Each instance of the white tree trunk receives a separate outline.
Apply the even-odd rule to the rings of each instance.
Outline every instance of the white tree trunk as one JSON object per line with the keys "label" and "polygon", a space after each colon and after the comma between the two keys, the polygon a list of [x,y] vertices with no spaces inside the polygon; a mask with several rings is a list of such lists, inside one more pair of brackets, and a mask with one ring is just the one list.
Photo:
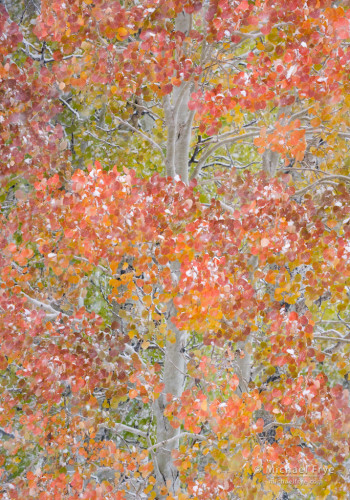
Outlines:
{"label": "white tree trunk", "polygon": [[[178,330],[169,319],[175,313],[175,309],[172,302],[168,310],[169,317],[168,322],[169,329],[175,334],[176,342],[166,341],[166,350],[163,377],[164,388],[163,392],[156,401],[154,406],[154,410],[157,421],[157,442],[166,441],[180,434],[180,428],[175,429],[171,425],[168,419],[164,414],[164,410],[166,406],[166,395],[170,394],[174,397],[179,398],[184,390],[186,374],[186,363],[184,354],[184,350],[186,339],[186,333]],[[170,492],[175,495],[179,486],[178,473],[173,463],[171,454],[174,449],[178,448],[179,444],[179,439],[174,439],[157,450],[156,457],[158,467],[161,477],[159,482],[164,484],[158,484],[158,488],[164,485],[170,485]]]}
{"label": "white tree trunk", "polygon": [[[180,398],[184,390],[186,377],[186,364],[184,348],[186,343],[186,333],[177,329],[170,319],[176,315],[176,310],[172,301],[168,305],[168,329],[174,334],[175,342],[166,341],[163,377],[164,388],[163,392],[154,404],[154,411],[157,422],[157,442],[172,440],[156,451],[157,466],[160,476],[157,481],[158,497],[161,499],[160,488],[166,484],[174,496],[179,488],[178,472],[172,461],[172,451],[179,447],[179,439],[170,440],[180,434],[180,428],[174,430],[164,412],[167,403],[165,395],[170,394],[174,397]],[[165,97],[163,103],[168,135],[167,139],[166,174],[173,178],[178,175],[184,183],[188,183],[189,178],[188,171],[189,155],[193,117],[193,113],[189,110],[188,105],[191,93],[191,83],[184,82],[178,87],[174,88],[172,95]],[[191,16],[183,12],[177,16],[175,23],[175,30],[188,34],[191,28]],[[174,282],[179,280],[179,263],[172,263],[171,265]]]}
{"label": "white tree trunk", "polygon": [[[188,171],[189,153],[194,113],[188,109],[188,104],[192,90],[192,83],[184,81],[179,87],[174,87],[171,97],[167,95],[164,99],[164,110],[168,134],[167,141],[166,171],[167,175],[173,177],[178,174],[184,183],[188,183],[189,176]],[[175,30],[180,31],[186,35],[191,31],[192,16],[183,12],[177,16],[175,23]],[[186,43],[181,48],[182,53],[186,53]]]}

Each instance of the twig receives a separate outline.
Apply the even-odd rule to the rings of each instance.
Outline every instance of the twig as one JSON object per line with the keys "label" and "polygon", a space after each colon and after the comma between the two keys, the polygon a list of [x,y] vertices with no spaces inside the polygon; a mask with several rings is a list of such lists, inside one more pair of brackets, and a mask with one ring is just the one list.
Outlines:
{"label": "twig", "polygon": [[207,159],[218,149],[229,144],[235,143],[245,139],[252,138],[257,136],[257,131],[253,131],[255,132],[250,132],[218,141],[218,142],[211,147],[203,154],[198,163],[192,174],[191,179],[196,178],[204,165]]}
{"label": "twig", "polygon": [[322,331],[318,332],[318,334],[325,335],[330,334],[328,333],[333,333],[337,335],[339,335],[340,340],[341,338],[345,338],[347,337],[343,337],[343,335],[338,331],[334,329],[330,329],[326,331]]}
{"label": "twig", "polygon": [[230,211],[228,212],[234,213],[235,211],[235,209],[221,200],[219,200],[220,202],[220,204],[224,209]]}
{"label": "twig", "polygon": [[79,121],[84,121],[84,120],[80,115],[78,112],[78,111],[71,107],[69,103],[61,97],[59,97],[60,102],[61,102],[76,116]]}
{"label": "twig", "polygon": [[132,126],[131,124],[124,120],[116,116],[115,117],[118,121],[132,130],[136,133],[143,137],[146,140],[152,144],[160,153],[164,162],[165,162],[165,157],[162,149],[161,146],[157,143],[150,137],[138,129]]}
{"label": "twig", "polygon": [[69,316],[61,311],[58,311],[55,309],[50,305],[33,298],[28,295],[24,292],[21,292],[32,304],[52,314],[52,315],[59,316],[57,315],[61,314],[64,316],[69,317]]}
{"label": "twig", "polygon": [[207,439],[206,437],[201,435],[188,432],[183,432],[168,439],[162,441],[148,448],[148,451],[155,450],[163,446],[179,439],[183,437],[191,437],[198,440],[202,441]]}
{"label": "twig", "polygon": [[207,168],[214,166],[222,166],[226,168],[232,168],[232,165],[230,164],[226,164],[222,162],[216,161],[213,162],[208,164],[207,164],[202,167],[202,171],[203,170]]}
{"label": "twig", "polygon": [[303,110],[297,112],[293,114],[289,117],[289,123],[299,117],[306,113],[311,109],[314,107],[312,106],[309,107]]}
{"label": "twig", "polygon": [[139,360],[142,366],[145,370],[147,369],[147,365],[146,364],[142,359],[140,356],[131,345],[127,344],[125,344],[125,346],[124,351],[128,353],[130,356],[135,355],[139,358]]}
{"label": "twig", "polygon": [[314,335],[313,338],[315,339],[326,340],[339,342],[350,343],[350,339],[348,339],[340,337],[331,337],[318,335]]}
{"label": "twig", "polygon": [[280,426],[285,427],[289,427],[296,428],[300,426],[290,423],[272,422],[263,427],[263,433],[271,428]]}
{"label": "twig", "polygon": [[127,103],[134,107],[136,107],[144,111],[145,114],[149,114],[152,118],[155,122],[155,120],[159,120],[164,121],[160,116],[153,111],[145,106],[139,104],[132,101],[128,100]]}
{"label": "twig", "polygon": [[287,170],[291,172],[300,171],[310,171],[315,173],[316,174],[320,174],[329,175],[328,173],[322,170],[318,169],[311,168],[307,167],[301,168],[296,168],[292,166],[291,167],[287,165],[288,166],[282,167],[277,169],[277,171],[285,171]]}
{"label": "twig", "polygon": [[[147,433],[138,429],[131,427],[121,423],[116,423],[114,427],[112,428],[107,427],[112,431],[117,433],[121,431],[124,432],[129,432],[129,433],[137,435],[147,439],[148,437]],[[104,427],[103,424],[102,427]]]}
{"label": "twig", "polygon": [[295,192],[292,196],[292,197],[304,195],[308,190],[313,189],[319,185],[328,183],[333,185],[337,185],[331,181],[335,180],[342,181],[349,183],[350,183],[350,177],[342,175],[331,175],[326,178],[323,178],[316,181],[312,184],[300,190]]}
{"label": "twig", "polygon": [[87,134],[94,138],[95,139],[103,143],[118,149],[122,149],[121,146],[118,145],[105,140],[98,137],[93,134],[92,132],[88,131],[87,130]]}

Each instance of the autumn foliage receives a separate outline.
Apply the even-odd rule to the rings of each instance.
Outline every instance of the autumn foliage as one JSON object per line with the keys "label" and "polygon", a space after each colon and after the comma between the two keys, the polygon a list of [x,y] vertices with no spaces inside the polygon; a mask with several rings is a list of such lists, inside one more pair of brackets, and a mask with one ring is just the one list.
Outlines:
{"label": "autumn foliage", "polygon": [[349,112],[350,12],[346,3],[327,0],[238,0],[42,1],[40,12],[17,0],[0,5],[0,204],[0,491],[3,499],[147,499],[348,498],[350,494],[349,467],[350,440],[349,373],[350,315]]}

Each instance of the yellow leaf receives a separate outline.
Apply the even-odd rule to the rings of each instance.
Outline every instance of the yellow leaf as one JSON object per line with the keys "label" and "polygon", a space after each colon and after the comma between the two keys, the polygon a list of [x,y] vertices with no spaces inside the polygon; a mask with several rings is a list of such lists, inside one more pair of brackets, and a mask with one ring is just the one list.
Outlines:
{"label": "yellow leaf", "polygon": [[68,281],[73,284],[77,284],[79,281],[79,277],[75,275],[71,275],[73,276],[69,276]]}
{"label": "yellow leaf", "polygon": [[120,281],[119,281],[116,279],[112,278],[111,280],[110,278],[109,285],[113,287],[118,287],[120,285]]}
{"label": "yellow leaf", "polygon": [[89,42],[83,41],[81,44],[81,48],[84,50],[89,50],[91,48],[91,44]]}
{"label": "yellow leaf", "polygon": [[128,333],[129,338],[131,339],[137,334],[137,330],[130,330]]}
{"label": "yellow leaf", "polygon": [[117,29],[117,38],[120,40],[122,40],[128,36],[128,32],[126,28],[122,27],[121,27]]}
{"label": "yellow leaf", "polygon": [[239,125],[243,124],[244,120],[244,116],[240,109],[240,106],[238,105],[236,105],[234,109],[235,115],[234,114],[235,122],[238,126]]}
{"label": "yellow leaf", "polygon": [[113,409],[117,409],[119,405],[119,399],[115,397],[113,397],[110,402],[110,407]]}
{"label": "yellow leaf", "polygon": [[150,307],[152,303],[152,299],[151,296],[148,295],[142,298],[143,302],[146,306],[146,307]]}
{"label": "yellow leaf", "polygon": [[318,117],[316,117],[310,120],[310,124],[314,127],[318,127],[320,125],[321,121]]}

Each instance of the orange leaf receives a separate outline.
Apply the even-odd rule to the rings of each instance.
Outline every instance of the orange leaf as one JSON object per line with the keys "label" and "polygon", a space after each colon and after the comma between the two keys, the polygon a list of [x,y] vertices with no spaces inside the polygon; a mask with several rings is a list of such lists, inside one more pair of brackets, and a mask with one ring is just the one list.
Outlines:
{"label": "orange leaf", "polygon": [[124,39],[128,36],[128,32],[126,28],[122,27],[121,27],[117,29],[117,37],[119,40],[123,40]]}
{"label": "orange leaf", "polygon": [[119,262],[115,261],[112,261],[110,264],[110,268],[113,274],[115,274],[119,266]]}

